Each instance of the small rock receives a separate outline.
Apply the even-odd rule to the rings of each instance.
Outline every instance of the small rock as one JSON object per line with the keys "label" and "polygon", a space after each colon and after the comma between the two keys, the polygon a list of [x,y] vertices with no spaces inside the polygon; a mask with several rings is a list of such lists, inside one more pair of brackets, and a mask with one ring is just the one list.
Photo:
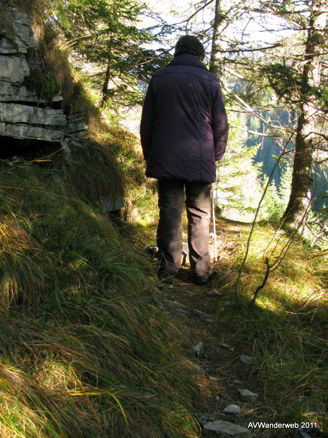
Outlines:
{"label": "small rock", "polygon": [[244,381],[237,379],[233,379],[232,383],[235,385],[243,386],[245,383]]}
{"label": "small rock", "polygon": [[243,354],[239,356],[240,361],[245,364],[250,364],[253,360],[251,356],[245,355]]}
{"label": "small rock", "polygon": [[224,437],[237,437],[237,438],[246,436],[250,434],[250,431],[246,428],[240,426],[226,421],[218,420],[216,421],[208,422],[203,425],[205,431],[212,431],[216,432],[219,436]]}
{"label": "small rock", "polygon": [[237,391],[239,394],[242,400],[249,401],[254,401],[258,398],[258,394],[252,392],[247,389],[238,389]]}
{"label": "small rock", "polygon": [[207,295],[210,296],[216,297],[220,297],[223,295],[218,291],[216,290],[218,289],[213,289],[209,291],[208,290]]}
{"label": "small rock", "polygon": [[201,341],[196,344],[197,345],[192,346],[192,350],[196,356],[200,357],[202,354],[204,350],[204,345],[202,341]]}
{"label": "small rock", "polygon": [[237,415],[241,412],[241,408],[237,405],[233,404],[230,404],[224,408],[222,412],[226,414]]}
{"label": "small rock", "polygon": [[200,413],[201,414],[195,414],[195,416],[202,425],[208,422],[210,422],[214,421],[214,417],[208,414],[204,414]]}
{"label": "small rock", "polygon": [[234,351],[234,347],[228,346],[230,345],[223,343],[218,344],[221,345],[219,346],[227,349],[233,352]]}

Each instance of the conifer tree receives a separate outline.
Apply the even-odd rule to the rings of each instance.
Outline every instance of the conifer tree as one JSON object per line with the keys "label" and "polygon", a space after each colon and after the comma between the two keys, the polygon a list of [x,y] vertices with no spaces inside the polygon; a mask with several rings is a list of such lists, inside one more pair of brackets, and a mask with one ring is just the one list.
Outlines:
{"label": "conifer tree", "polygon": [[[268,133],[275,135],[279,132],[280,138],[289,138],[295,126],[293,141],[295,148],[291,191],[289,201],[284,214],[284,221],[297,227],[300,221],[304,219],[311,205],[314,166],[316,162],[327,163],[327,136],[324,130],[327,121],[327,75],[322,60],[327,50],[326,37],[328,33],[327,21],[328,13],[328,0],[299,0],[295,1],[265,0],[239,5],[250,22],[261,23],[262,29],[269,32],[274,27],[280,31],[292,31],[294,35],[276,39],[273,43],[261,46],[251,42],[246,26],[242,37],[233,41],[218,31],[218,26],[223,27],[222,23],[237,4],[234,0],[229,1],[230,8],[222,9],[222,2],[215,0],[215,10],[213,24],[212,62],[211,67],[214,72],[219,66],[212,63],[216,59],[225,66],[225,71],[232,72],[246,81],[241,89],[244,95],[235,95],[246,109],[252,110],[251,105],[255,106],[258,116],[263,105],[263,95],[268,93],[268,85],[273,89],[277,97],[271,109],[283,107],[296,115],[296,125],[291,124],[285,128],[268,122]],[[219,46],[221,54],[217,55]],[[270,21],[275,24],[270,26]]]}
{"label": "conifer tree", "polygon": [[139,29],[137,25],[139,17],[143,10],[144,5],[139,4],[137,0],[117,0],[113,1],[107,0],[58,0],[56,13],[57,21],[63,32],[67,41],[66,46],[74,49],[87,63],[91,63],[95,68],[95,72],[93,76],[94,85],[97,85],[102,94],[101,106],[104,106],[109,99],[116,100],[121,106],[134,104],[141,101],[142,97],[139,88],[136,86],[140,80],[148,77],[153,69],[153,61],[155,61],[155,51],[141,48],[143,44],[151,41],[153,37],[150,33]]}

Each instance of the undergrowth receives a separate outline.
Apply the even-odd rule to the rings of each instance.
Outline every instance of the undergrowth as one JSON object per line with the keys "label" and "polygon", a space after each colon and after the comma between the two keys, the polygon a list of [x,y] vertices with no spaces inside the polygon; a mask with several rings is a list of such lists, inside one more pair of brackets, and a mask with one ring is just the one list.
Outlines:
{"label": "undergrowth", "polygon": [[[110,195],[123,168],[132,184],[139,172],[134,168],[129,171],[127,157],[132,156],[131,141],[122,131],[113,128],[103,135],[101,144],[96,137],[85,143],[83,148],[71,146],[71,152],[68,156],[60,152],[31,160],[0,160],[0,233],[1,245],[0,262],[1,302],[0,341],[0,434],[2,438],[25,437],[86,437],[129,437],[134,438],[197,437],[197,427],[191,415],[190,402],[197,392],[179,354],[179,329],[167,321],[165,314],[156,307],[156,281],[148,261],[101,210],[101,200]],[[121,151],[122,166],[118,163],[120,143]]]}
{"label": "undergrowth", "polygon": [[[235,302],[235,294],[233,286],[237,276],[237,270],[243,258],[250,229],[244,225],[238,234],[229,234],[230,223],[226,223],[222,219],[218,227],[224,239],[232,240],[236,250],[232,256],[225,258],[224,254],[217,268],[222,275],[217,288],[231,300],[219,302],[218,308],[216,332],[227,343],[234,346],[237,352],[250,355],[253,359],[251,366],[236,365],[238,377],[244,381],[247,388],[259,394],[259,400],[243,410],[244,422],[261,421],[269,423],[310,423],[324,431],[328,431],[327,403],[328,373],[327,369],[328,351],[327,333],[328,325],[328,284],[327,257],[324,251],[312,248],[301,239],[296,237],[279,267],[270,274],[264,289],[260,291],[254,307],[249,307],[256,289],[262,282],[266,272],[265,257],[269,258],[271,262],[278,258],[289,237],[284,231],[277,231],[269,223],[261,223],[256,227],[242,277],[242,284],[239,300]],[[277,437],[277,430],[252,430],[256,437]],[[293,436],[287,428],[279,430],[279,436]]]}

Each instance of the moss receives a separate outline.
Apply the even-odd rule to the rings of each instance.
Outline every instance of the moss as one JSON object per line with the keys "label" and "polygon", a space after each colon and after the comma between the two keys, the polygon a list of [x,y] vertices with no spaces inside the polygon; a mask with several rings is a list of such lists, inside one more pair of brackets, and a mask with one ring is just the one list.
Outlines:
{"label": "moss", "polygon": [[29,89],[35,91],[40,99],[45,100],[50,104],[51,104],[54,96],[60,92],[60,87],[55,77],[51,72],[36,68],[32,68],[29,77],[25,79],[24,85]]}

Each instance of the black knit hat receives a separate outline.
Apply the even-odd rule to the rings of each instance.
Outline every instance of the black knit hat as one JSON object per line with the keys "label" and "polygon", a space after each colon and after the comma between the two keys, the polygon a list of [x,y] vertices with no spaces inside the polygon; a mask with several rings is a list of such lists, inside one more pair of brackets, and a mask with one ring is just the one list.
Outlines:
{"label": "black knit hat", "polygon": [[197,37],[190,35],[186,35],[181,37],[180,37],[176,44],[175,49],[174,57],[175,55],[175,57],[182,54],[188,54],[200,57],[201,60],[203,60],[205,56],[205,50],[202,44]]}

